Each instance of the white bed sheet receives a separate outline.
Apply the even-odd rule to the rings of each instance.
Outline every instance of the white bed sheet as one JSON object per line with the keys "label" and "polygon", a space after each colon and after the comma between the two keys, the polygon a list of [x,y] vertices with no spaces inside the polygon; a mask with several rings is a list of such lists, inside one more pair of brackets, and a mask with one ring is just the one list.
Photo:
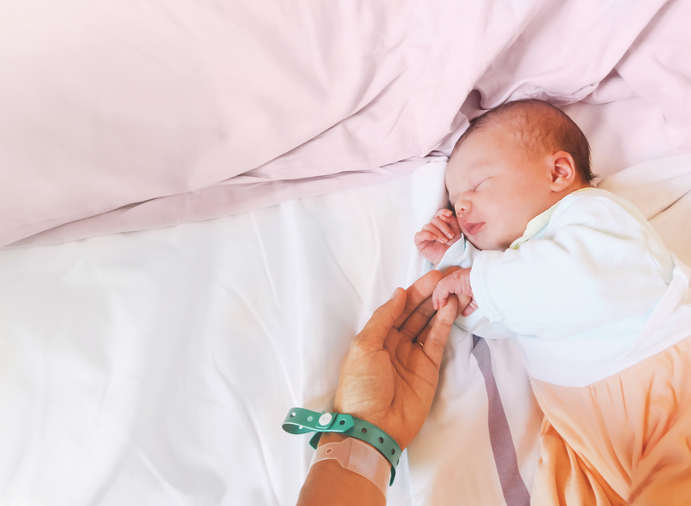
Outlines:
{"label": "white bed sheet", "polygon": [[[10,505],[294,505],[311,456],[306,437],[289,436],[279,426],[289,407],[298,405],[318,410],[331,408],[340,360],[352,337],[395,286],[407,286],[428,268],[413,247],[412,236],[443,202],[444,158],[435,159],[408,175],[374,186],[295,201],[245,214],[171,228],[106,236],[55,246],[0,251],[0,503]],[[403,460],[388,502],[393,505],[504,504],[487,431],[487,399],[482,378],[471,354],[472,340],[455,328],[445,357],[439,392],[428,421]],[[691,158],[683,152],[620,171],[603,184],[637,201],[680,258],[691,260],[691,205]],[[512,342],[490,342],[494,373],[511,431],[523,480],[529,485],[537,462],[540,415]],[[630,151],[616,155],[615,145],[609,153],[598,147],[595,160],[635,157]],[[645,209],[646,194],[659,197],[656,205]],[[644,124],[630,134],[645,136]],[[605,135],[592,127],[590,135]],[[579,113],[588,118],[587,105]]]}
{"label": "white bed sheet", "polygon": [[[409,284],[424,268],[411,240],[415,230],[441,204],[443,157],[409,176],[382,185],[288,203],[247,214],[167,229],[107,236],[62,245],[0,251],[0,503],[16,505],[204,504],[249,505],[294,503],[311,454],[305,437],[288,436],[279,426],[288,409],[295,404],[322,410],[330,406],[341,358],[358,329],[395,286]],[[407,495],[405,471],[391,493]]]}

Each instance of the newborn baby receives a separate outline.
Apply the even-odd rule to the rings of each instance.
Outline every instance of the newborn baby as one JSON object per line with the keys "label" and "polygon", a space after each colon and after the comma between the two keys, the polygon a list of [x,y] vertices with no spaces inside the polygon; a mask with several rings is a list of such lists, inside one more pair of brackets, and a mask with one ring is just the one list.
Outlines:
{"label": "newborn baby", "polygon": [[453,211],[443,208],[414,238],[420,253],[442,270],[452,265],[462,267],[439,283],[433,295],[435,309],[445,305],[450,293],[469,295],[474,298],[459,320],[469,331],[486,338],[514,337],[520,346],[536,397],[544,413],[541,459],[532,494],[534,504],[623,504],[637,500],[644,504],[685,504],[691,494],[691,363],[691,271],[670,253],[635,206],[605,191],[593,188],[587,140],[575,123],[557,108],[536,100],[506,103],[475,120],[457,143],[449,161],[445,179]]}
{"label": "newborn baby", "polygon": [[[454,212],[442,208],[424,229],[415,235],[415,243],[422,255],[436,265],[440,262],[445,252],[462,236],[478,249],[503,251],[512,247],[516,250],[519,237],[523,236],[529,221],[551,208],[569,194],[588,187],[594,177],[590,168],[588,143],[580,129],[561,111],[541,101],[523,101],[510,103],[478,118],[457,142],[448,164],[446,175],[446,185]],[[434,294],[435,309],[444,304],[449,293],[464,293],[471,296],[470,269],[465,268],[444,279]]]}

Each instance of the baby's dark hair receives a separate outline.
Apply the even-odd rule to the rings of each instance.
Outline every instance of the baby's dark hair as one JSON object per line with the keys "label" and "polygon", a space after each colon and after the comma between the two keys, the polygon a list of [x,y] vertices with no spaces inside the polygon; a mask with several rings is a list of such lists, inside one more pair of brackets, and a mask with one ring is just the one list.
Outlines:
{"label": "baby's dark hair", "polygon": [[472,133],[486,126],[500,122],[507,127],[526,148],[530,154],[539,155],[548,150],[565,151],[573,157],[577,172],[583,183],[590,184],[596,176],[591,171],[590,154],[590,147],[584,134],[572,119],[558,108],[543,101],[532,99],[526,99],[506,103],[488,111],[481,116],[472,121],[469,127],[463,134],[454,147],[454,153]]}

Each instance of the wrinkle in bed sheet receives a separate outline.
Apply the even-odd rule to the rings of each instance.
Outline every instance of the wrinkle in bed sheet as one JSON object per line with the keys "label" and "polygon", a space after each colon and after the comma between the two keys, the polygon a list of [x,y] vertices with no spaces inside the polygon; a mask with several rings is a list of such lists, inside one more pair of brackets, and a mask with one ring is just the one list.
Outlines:
{"label": "wrinkle in bed sheet", "polygon": [[[178,504],[259,505],[294,503],[312,453],[305,439],[285,435],[277,422],[293,404],[327,410],[332,402],[341,357],[372,310],[398,285],[406,286],[422,268],[411,239],[416,227],[440,205],[444,159],[408,177],[390,181],[382,186],[297,201],[243,215],[167,229],[108,236],[58,246],[0,251],[0,310],[2,325],[3,368],[0,394],[0,502],[8,504],[101,505],[124,504],[133,496],[153,505]],[[392,504],[412,504],[404,468],[390,493]]]}
{"label": "wrinkle in bed sheet", "polygon": [[[334,191],[333,185],[320,181],[325,175],[347,180],[350,172],[372,170],[410,158],[424,158],[458,129],[457,114],[468,92],[496,55],[519,33],[543,2],[498,2],[408,1],[394,6],[382,0],[366,6],[348,1],[332,2],[327,10],[317,2],[294,2],[289,10],[275,0],[207,5],[184,0],[131,9],[131,2],[107,1],[97,6],[78,0],[64,2],[59,13],[43,8],[42,0],[7,0],[0,18],[21,29],[7,30],[0,61],[7,71],[0,85],[0,160],[14,171],[0,174],[0,189],[13,188],[0,196],[0,244],[4,245],[65,224],[75,223],[47,242],[70,240],[96,234],[151,228],[247,211],[291,199]],[[260,193],[245,185],[221,203],[193,197],[191,209],[179,216],[180,195],[199,192],[211,197],[240,174],[249,174],[262,188]],[[360,174],[358,183],[376,181]],[[310,186],[289,184],[296,180]]]}
{"label": "wrinkle in bed sheet", "polygon": [[[341,358],[352,337],[394,286],[410,284],[425,268],[411,241],[412,236],[444,202],[443,185],[444,160],[437,160],[407,176],[376,186],[291,202],[247,214],[167,229],[102,237],[57,246],[0,251],[0,345],[3,349],[0,380],[0,502],[9,504],[106,505],[126,503],[133,495],[149,504],[294,504],[312,454],[305,438],[286,436],[277,422],[293,404],[320,410],[331,408]],[[439,390],[429,419],[407,453],[388,501],[394,505],[456,504],[459,496],[475,504],[503,504],[504,498],[491,443],[485,381],[472,356],[469,336],[453,333],[445,357]],[[488,342],[492,355],[492,370],[508,424],[522,481],[531,484],[537,457],[540,416],[517,351],[510,342]],[[647,173],[660,175],[661,185],[670,160],[663,159]],[[660,217],[686,201],[682,197]],[[628,181],[624,170],[618,181]]]}

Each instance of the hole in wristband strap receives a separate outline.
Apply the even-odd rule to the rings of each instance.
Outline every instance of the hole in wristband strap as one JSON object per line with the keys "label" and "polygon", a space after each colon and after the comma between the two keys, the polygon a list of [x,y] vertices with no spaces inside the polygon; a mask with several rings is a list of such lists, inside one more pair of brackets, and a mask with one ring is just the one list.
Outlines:
{"label": "hole in wristband strap", "polygon": [[[389,464],[390,485],[394,482],[396,467],[400,459],[401,451],[395,441],[385,431],[365,421],[348,414],[330,413],[323,412],[319,413],[301,408],[294,408],[289,411],[283,426],[284,431],[294,434],[301,434],[306,431],[315,433],[310,440],[310,445],[317,450],[322,433],[335,432],[342,433],[369,446],[373,450],[377,451]],[[330,454],[328,458],[335,458],[336,453]]]}

